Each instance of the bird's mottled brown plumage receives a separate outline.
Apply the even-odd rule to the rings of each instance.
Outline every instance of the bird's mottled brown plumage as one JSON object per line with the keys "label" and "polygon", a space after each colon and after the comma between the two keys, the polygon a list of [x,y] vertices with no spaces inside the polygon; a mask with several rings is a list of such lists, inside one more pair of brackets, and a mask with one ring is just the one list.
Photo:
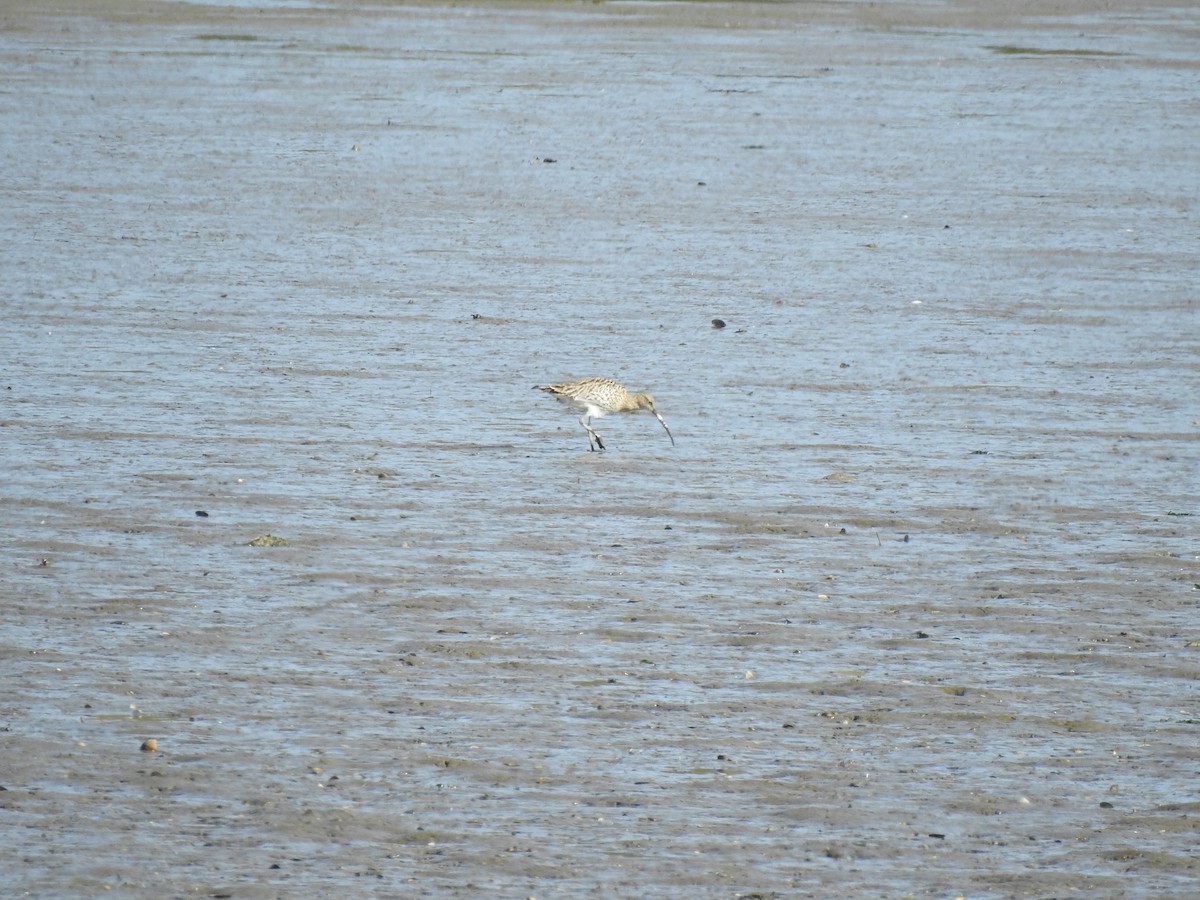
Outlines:
{"label": "bird's mottled brown plumage", "polygon": [[624,386],[612,379],[597,377],[589,377],[572,382],[535,386],[584,412],[579,420],[589,435],[589,449],[605,449],[600,437],[590,425],[590,419],[613,413],[647,410],[653,414],[663,426],[674,446],[673,437],[663,418],[656,410],[653,397],[647,392],[629,392]]}

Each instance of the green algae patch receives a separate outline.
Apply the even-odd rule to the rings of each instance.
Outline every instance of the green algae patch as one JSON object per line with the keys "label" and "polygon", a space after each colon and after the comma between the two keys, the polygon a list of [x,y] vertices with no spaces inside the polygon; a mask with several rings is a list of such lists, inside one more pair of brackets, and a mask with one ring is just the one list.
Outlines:
{"label": "green algae patch", "polygon": [[257,537],[248,542],[248,546],[255,547],[268,547],[287,546],[286,539],[269,534],[265,534]]}

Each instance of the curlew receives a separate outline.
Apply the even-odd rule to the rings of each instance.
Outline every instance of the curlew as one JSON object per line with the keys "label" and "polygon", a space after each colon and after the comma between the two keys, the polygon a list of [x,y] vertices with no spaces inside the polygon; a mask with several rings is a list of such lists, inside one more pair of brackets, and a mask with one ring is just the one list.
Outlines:
{"label": "curlew", "polygon": [[579,421],[589,435],[589,450],[606,449],[600,435],[589,425],[592,418],[600,418],[610,413],[632,412],[644,409],[652,413],[663,426],[674,446],[674,439],[662,416],[656,410],[653,397],[647,392],[630,393],[623,385],[611,379],[598,377],[589,377],[573,382],[534,387],[550,394],[584,412]]}

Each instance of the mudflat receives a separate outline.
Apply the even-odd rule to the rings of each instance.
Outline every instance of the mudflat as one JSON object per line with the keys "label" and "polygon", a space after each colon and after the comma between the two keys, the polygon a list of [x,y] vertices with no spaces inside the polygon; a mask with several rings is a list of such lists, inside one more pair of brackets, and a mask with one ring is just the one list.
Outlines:
{"label": "mudflat", "polygon": [[[1194,897],[1200,888],[1196,747],[1200,736],[1200,334],[1197,202],[1200,192],[1199,11],[1191,4],[988,3],[208,4],[81,1],[0,11],[0,304],[0,603],[0,835],[6,896],[993,897]],[[593,421],[608,449],[593,453],[575,416],[532,386],[593,374],[652,391],[677,445],[647,412]]]}

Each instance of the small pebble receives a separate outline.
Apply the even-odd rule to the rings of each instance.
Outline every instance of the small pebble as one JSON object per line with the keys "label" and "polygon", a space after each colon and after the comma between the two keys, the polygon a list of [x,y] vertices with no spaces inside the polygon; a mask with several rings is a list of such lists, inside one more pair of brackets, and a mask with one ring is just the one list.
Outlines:
{"label": "small pebble", "polygon": [[158,748],[157,739],[150,738],[143,742],[140,748],[142,752],[156,752]]}
{"label": "small pebble", "polygon": [[714,329],[721,329],[726,327],[726,322],[719,318],[713,318],[711,324]]}

